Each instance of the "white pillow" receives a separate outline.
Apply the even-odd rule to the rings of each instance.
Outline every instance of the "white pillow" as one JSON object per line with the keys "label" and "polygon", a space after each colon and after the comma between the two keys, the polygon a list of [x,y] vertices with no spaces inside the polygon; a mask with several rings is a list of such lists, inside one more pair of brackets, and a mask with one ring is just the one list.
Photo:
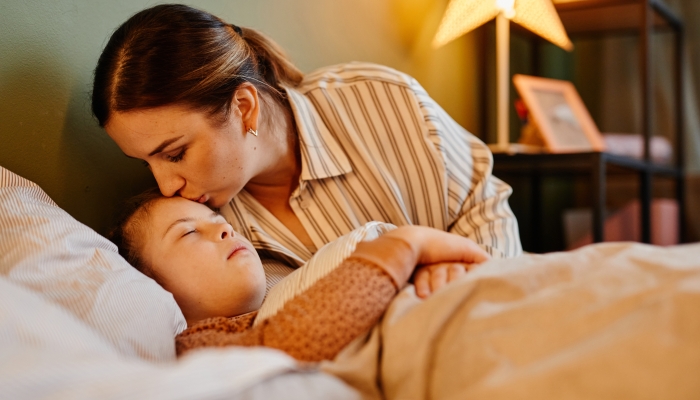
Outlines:
{"label": "white pillow", "polygon": [[358,243],[374,239],[387,232],[397,227],[388,223],[372,221],[327,244],[317,251],[307,263],[290,274],[270,289],[259,311],[254,324],[257,324],[274,315],[283,307],[285,303],[306,290],[316,282],[338,267],[355,249]]}
{"label": "white pillow", "polygon": [[39,186],[5,169],[0,166],[0,276],[5,276],[9,281],[39,294],[46,300],[67,310],[102,336],[123,355],[138,356],[151,361],[167,361],[175,359],[174,337],[186,327],[185,319],[170,293],[129,265],[118,253],[115,245],[75,219],[56,205]]}
{"label": "white pillow", "polygon": [[121,356],[110,343],[64,309],[43,299],[40,295],[0,277],[0,399],[146,399],[150,400],[191,399],[205,400],[231,398],[257,400],[278,399],[331,399],[360,400],[360,394],[335,377],[301,366],[292,358],[280,351],[272,349],[231,347],[224,349],[209,349],[191,353],[177,361],[163,365]]}

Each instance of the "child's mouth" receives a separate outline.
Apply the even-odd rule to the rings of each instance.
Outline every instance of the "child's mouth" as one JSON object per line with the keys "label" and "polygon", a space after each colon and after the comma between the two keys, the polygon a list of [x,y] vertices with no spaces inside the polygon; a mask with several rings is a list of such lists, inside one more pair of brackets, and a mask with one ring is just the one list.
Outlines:
{"label": "child's mouth", "polygon": [[234,247],[227,258],[228,259],[230,259],[242,251],[247,250],[247,248],[243,245],[236,245],[238,246]]}

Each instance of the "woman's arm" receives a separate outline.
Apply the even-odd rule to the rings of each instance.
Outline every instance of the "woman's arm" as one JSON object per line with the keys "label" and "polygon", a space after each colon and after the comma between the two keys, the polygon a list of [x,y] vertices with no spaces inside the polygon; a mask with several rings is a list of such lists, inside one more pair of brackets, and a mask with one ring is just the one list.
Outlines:
{"label": "woman's arm", "polygon": [[425,91],[414,79],[411,86],[418,99],[431,140],[437,151],[441,153],[447,176],[447,192],[450,220],[448,228],[449,232],[472,239],[496,258],[517,256],[522,253],[517,222],[508,204],[508,199],[512,192],[511,187],[492,175],[493,159],[492,154],[485,144],[454,121]]}
{"label": "woman's arm", "polygon": [[370,242],[363,242],[358,245],[355,252],[330,274],[320,280],[308,290],[291,300],[275,315],[254,328],[241,332],[227,326],[227,319],[206,320],[189,328],[176,338],[177,354],[199,347],[236,345],[243,346],[265,346],[279,349],[302,361],[317,361],[334,358],[340,350],[362,333],[370,329],[379,319],[399,289],[404,286],[416,265],[446,261],[477,263],[487,259],[488,255],[469,240],[431,228],[406,226],[390,232]]}

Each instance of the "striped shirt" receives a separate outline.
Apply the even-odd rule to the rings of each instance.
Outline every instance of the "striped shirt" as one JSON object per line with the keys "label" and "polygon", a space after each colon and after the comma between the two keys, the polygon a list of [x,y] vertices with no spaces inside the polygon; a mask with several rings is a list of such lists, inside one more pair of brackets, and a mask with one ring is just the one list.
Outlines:
{"label": "striped shirt", "polygon": [[[512,190],[508,185],[491,175],[493,159],[488,147],[454,121],[426,92],[414,78],[387,67],[364,63],[350,63],[321,69],[307,75],[298,87],[286,89],[298,129],[302,168],[299,185],[289,200],[291,207],[317,248],[371,221],[388,222],[398,226],[409,224],[431,226],[473,239],[494,257],[512,257],[522,253],[516,220],[507,202]],[[301,266],[314,254],[251,195],[244,190],[220,211],[236,230],[247,237],[263,255],[284,261],[294,266]]]}

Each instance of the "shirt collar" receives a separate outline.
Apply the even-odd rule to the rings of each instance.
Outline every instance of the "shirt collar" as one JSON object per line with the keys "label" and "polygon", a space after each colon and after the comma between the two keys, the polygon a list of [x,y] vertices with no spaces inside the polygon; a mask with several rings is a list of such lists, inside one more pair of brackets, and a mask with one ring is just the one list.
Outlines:
{"label": "shirt collar", "polygon": [[321,117],[309,98],[303,93],[290,87],[285,87],[296,123],[298,133],[302,167],[300,181],[328,178],[348,173],[353,170],[345,152]]}

